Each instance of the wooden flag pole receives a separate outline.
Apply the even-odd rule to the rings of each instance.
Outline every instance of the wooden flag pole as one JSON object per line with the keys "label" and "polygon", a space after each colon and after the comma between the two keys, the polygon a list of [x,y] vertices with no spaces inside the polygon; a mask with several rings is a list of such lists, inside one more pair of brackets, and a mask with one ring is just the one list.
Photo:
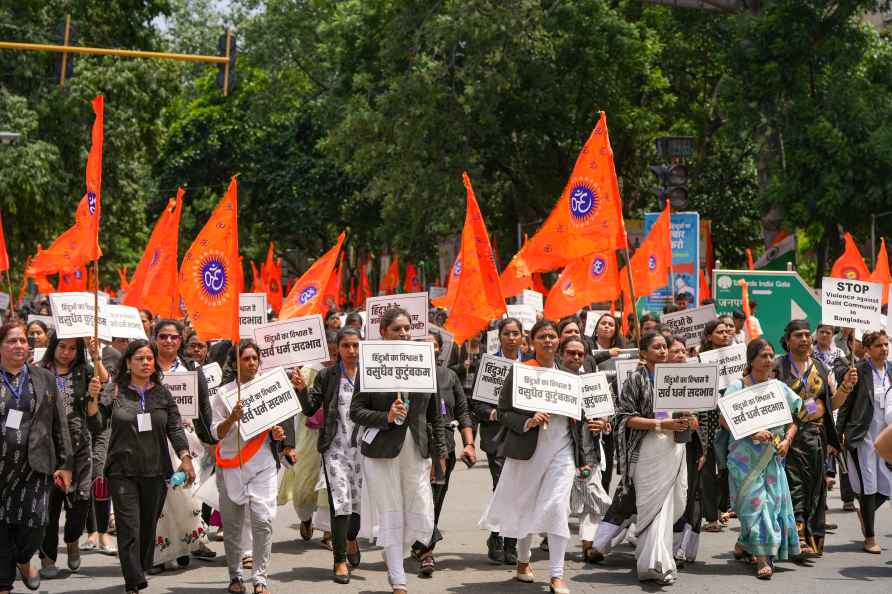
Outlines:
{"label": "wooden flag pole", "polygon": [[8,319],[12,319],[16,312],[15,301],[13,286],[11,282],[11,279],[8,268],[5,272],[8,286],[9,288],[9,314]]}
{"label": "wooden flag pole", "polygon": [[[640,322],[637,315],[636,306],[636,299],[631,266],[631,258],[628,246],[628,239],[626,239],[624,251],[626,262],[626,267],[629,284],[630,294],[631,292],[630,298],[632,306],[632,311],[635,327],[635,334],[640,342],[641,337],[640,326]],[[623,312],[623,315],[628,316],[628,312]]]}
{"label": "wooden flag pole", "polygon": [[93,268],[94,276],[94,338],[96,339],[98,348],[99,313],[98,307],[99,301],[98,297],[99,289],[99,258],[97,257],[94,261],[94,266]]}

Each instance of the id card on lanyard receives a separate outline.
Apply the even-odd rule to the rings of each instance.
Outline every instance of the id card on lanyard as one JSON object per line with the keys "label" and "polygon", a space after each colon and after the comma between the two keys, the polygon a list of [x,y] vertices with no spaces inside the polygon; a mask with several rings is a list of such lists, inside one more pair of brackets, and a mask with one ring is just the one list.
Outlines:
{"label": "id card on lanyard", "polygon": [[12,395],[15,402],[15,408],[12,408],[7,411],[7,418],[5,424],[6,428],[18,431],[21,425],[23,418],[23,412],[19,408],[21,397],[29,381],[29,375],[27,366],[25,366],[22,373],[22,379],[17,390],[13,385],[4,369],[2,373],[3,382]]}
{"label": "id card on lanyard", "polygon": [[139,399],[137,418],[137,427],[139,432],[148,432],[152,430],[151,415],[146,412],[145,403],[145,393],[148,387],[143,388],[139,388],[131,384],[130,388],[134,390],[138,393]]}
{"label": "id card on lanyard", "polygon": [[[804,371],[800,374],[799,370],[789,353],[787,356],[793,373],[799,380],[804,389],[804,387],[813,364],[809,364]],[[808,415],[812,415],[816,413],[818,409],[817,403],[814,397],[810,397],[803,400],[803,405]]]}

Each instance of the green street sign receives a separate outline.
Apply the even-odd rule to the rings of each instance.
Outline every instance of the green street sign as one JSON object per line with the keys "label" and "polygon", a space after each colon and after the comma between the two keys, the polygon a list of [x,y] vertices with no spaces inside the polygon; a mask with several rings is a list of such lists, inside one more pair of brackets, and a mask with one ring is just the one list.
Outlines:
{"label": "green street sign", "polygon": [[739,282],[742,278],[748,283],[750,301],[757,304],[755,315],[760,322],[765,338],[771,341],[776,351],[781,352],[780,340],[785,326],[791,319],[808,319],[813,332],[821,319],[821,305],[815,295],[797,273],[792,271],[742,270],[714,270],[712,286],[717,312],[723,313],[742,308],[742,290]]}

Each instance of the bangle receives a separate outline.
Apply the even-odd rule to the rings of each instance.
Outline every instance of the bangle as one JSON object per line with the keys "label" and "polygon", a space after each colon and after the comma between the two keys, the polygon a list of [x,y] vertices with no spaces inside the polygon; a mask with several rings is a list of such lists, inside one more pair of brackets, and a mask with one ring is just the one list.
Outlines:
{"label": "bangle", "polygon": [[191,453],[187,453],[180,457],[180,461],[182,462],[185,458],[189,458],[191,462],[192,458],[192,457]]}
{"label": "bangle", "polygon": [[656,420],[656,424],[655,431],[658,432],[662,432],[662,423],[660,419]]}

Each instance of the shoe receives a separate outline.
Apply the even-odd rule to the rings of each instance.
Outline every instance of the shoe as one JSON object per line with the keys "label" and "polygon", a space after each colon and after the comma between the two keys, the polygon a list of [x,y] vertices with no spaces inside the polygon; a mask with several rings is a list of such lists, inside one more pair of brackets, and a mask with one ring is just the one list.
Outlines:
{"label": "shoe", "polygon": [[99,546],[99,544],[87,538],[84,543],[80,545],[80,551],[86,552],[96,550]]}
{"label": "shoe", "polygon": [[421,562],[421,566],[419,572],[419,577],[426,578],[430,578],[433,574],[435,570],[435,561],[432,553],[428,553],[428,554],[424,556]]}
{"label": "shoe", "polygon": [[58,567],[54,564],[39,569],[38,573],[41,578],[44,579],[50,580],[58,578],[60,571]]}
{"label": "shoe", "polygon": [[312,524],[312,520],[309,520],[300,522],[299,531],[301,538],[305,541],[309,541],[311,538],[313,533]]}
{"label": "shoe", "polygon": [[549,587],[552,594],[570,594],[570,591],[563,579],[560,579],[560,582],[564,582],[564,585],[555,585],[555,579],[553,578],[550,583]]}
{"label": "shoe", "polygon": [[204,560],[208,560],[216,558],[217,553],[209,548],[202,541],[196,550],[191,553],[192,556],[198,559]]}
{"label": "shoe", "polygon": [[81,566],[80,550],[77,542],[66,544],[67,554],[67,565],[70,571],[74,572],[78,571]]}
{"label": "shoe", "polygon": [[504,538],[504,564],[509,565],[517,565],[517,556],[516,539]]}
{"label": "shoe", "polygon": [[[347,541],[347,559],[350,565],[355,568],[360,566],[361,561],[361,552],[359,546],[358,541]],[[355,552],[350,553],[351,544],[355,546]]]}
{"label": "shoe", "polygon": [[99,546],[97,550],[102,554],[109,556],[117,556],[119,550],[113,545],[103,545],[105,544]]}
{"label": "shoe", "polygon": [[496,565],[505,564],[505,559],[504,542],[502,537],[491,533],[487,540],[488,555],[489,562]]}
{"label": "shoe", "polygon": [[153,567],[149,568],[146,572],[146,574],[151,575],[158,575],[164,572],[164,566],[162,565],[154,565]]}
{"label": "shoe", "polygon": [[881,554],[882,550],[881,546],[875,542],[873,544],[869,544],[865,543],[863,546],[863,550],[868,553],[873,554]]}
{"label": "shoe", "polygon": [[844,502],[842,508],[843,511],[848,512],[853,512],[856,510],[855,505],[853,501],[848,501],[850,502]]}
{"label": "shoe", "polygon": [[526,571],[521,571],[519,563],[515,576],[515,579],[520,582],[525,583],[533,583],[535,578],[531,567],[529,564],[525,564],[526,566]]}
{"label": "shoe", "polygon": [[[39,572],[33,572],[33,566],[32,568],[29,561],[28,565],[22,564],[18,564],[19,573],[22,581],[29,590],[35,591],[40,589],[41,577]],[[27,567],[32,574],[27,577],[22,572],[22,568],[23,566]]]}
{"label": "shoe", "polygon": [[334,565],[333,572],[333,582],[344,585],[349,584],[350,580],[350,573],[349,569],[345,565],[346,573],[341,574],[337,573],[339,563]]}
{"label": "shoe", "polygon": [[665,586],[672,585],[676,580],[675,575],[668,573],[657,579],[655,581],[658,585]]}

